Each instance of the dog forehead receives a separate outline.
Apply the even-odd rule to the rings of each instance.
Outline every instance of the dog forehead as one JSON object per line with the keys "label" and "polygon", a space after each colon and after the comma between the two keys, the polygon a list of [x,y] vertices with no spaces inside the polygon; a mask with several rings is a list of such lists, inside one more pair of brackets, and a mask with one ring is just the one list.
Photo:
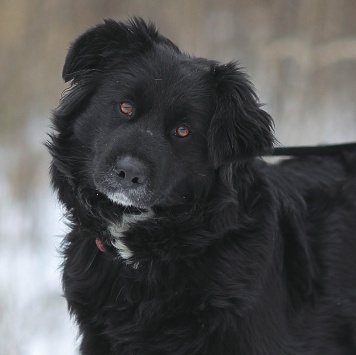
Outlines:
{"label": "dog forehead", "polygon": [[184,105],[190,103],[198,102],[204,99],[210,93],[211,89],[208,78],[208,70],[196,63],[194,59],[182,55],[177,57],[168,58],[164,57],[152,58],[157,60],[149,61],[146,68],[146,75],[141,78],[141,82],[147,95],[152,95],[153,100],[157,103],[163,102],[169,106],[174,106],[180,104]]}
{"label": "dog forehead", "polygon": [[163,48],[158,47],[154,50],[142,53],[125,61],[118,60],[114,75],[110,72],[111,78],[116,77],[120,80],[120,84],[131,87],[138,84],[149,89],[151,93],[158,90],[173,92],[185,91],[189,88],[206,86],[208,81],[206,79],[210,72],[210,66],[209,61],[198,58],[190,57],[184,54],[171,52]]}

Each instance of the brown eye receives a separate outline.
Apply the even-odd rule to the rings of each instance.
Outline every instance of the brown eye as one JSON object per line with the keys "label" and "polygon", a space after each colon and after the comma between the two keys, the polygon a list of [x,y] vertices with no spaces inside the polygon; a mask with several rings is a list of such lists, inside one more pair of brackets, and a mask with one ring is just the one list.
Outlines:
{"label": "brown eye", "polygon": [[189,128],[186,126],[182,125],[177,128],[175,132],[176,136],[177,136],[181,138],[187,137],[190,133]]}
{"label": "brown eye", "polygon": [[120,111],[124,114],[130,116],[132,114],[133,110],[133,105],[129,102],[125,102],[127,101],[120,103]]}

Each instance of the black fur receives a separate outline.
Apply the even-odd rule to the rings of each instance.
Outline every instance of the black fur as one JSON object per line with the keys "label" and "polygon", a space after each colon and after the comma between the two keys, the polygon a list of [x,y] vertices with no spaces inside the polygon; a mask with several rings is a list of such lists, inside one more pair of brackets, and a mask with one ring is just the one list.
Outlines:
{"label": "black fur", "polygon": [[[350,355],[356,352],[356,152],[350,149],[325,157],[313,156],[288,160],[276,165],[268,165],[258,157],[270,152],[274,143],[272,119],[260,106],[253,88],[245,74],[233,63],[222,65],[216,62],[183,54],[174,44],[158,33],[154,26],[136,18],[125,24],[110,20],[89,30],[76,40],[69,50],[63,70],[63,79],[72,83],[54,114],[53,122],[55,131],[47,145],[53,158],[51,172],[53,185],[68,212],[71,230],[64,240],[63,286],[71,314],[75,316],[82,334],[81,353],[86,355],[135,354],[243,354],[247,355],[310,354]],[[124,158],[145,178],[143,183],[124,190],[118,168]],[[120,102],[132,102],[133,112],[129,117],[120,111]],[[191,133],[185,138],[177,137],[175,128],[186,125]],[[104,246],[104,253],[95,245],[97,240]],[[132,221],[149,213],[149,218]],[[133,222],[128,225],[122,224],[125,218]]]}

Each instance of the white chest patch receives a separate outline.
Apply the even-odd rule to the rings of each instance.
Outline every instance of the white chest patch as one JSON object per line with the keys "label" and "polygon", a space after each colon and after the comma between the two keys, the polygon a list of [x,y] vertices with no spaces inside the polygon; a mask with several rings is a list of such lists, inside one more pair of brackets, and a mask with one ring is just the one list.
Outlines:
{"label": "white chest patch", "polygon": [[153,217],[154,215],[153,211],[150,208],[147,212],[136,215],[134,214],[123,214],[122,221],[120,224],[113,224],[109,225],[108,230],[114,238],[112,245],[117,249],[119,256],[127,262],[125,263],[131,264],[130,259],[133,255],[133,252],[124,244],[123,240],[124,233],[128,231],[132,225],[138,222],[147,220]]}

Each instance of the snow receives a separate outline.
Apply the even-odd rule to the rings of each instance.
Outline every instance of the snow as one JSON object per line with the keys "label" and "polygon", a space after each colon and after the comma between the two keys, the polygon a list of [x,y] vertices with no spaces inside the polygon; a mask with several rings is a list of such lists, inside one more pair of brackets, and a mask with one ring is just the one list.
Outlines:
{"label": "snow", "polygon": [[28,179],[25,171],[23,181],[26,185],[24,196],[16,196],[20,186],[9,179],[10,172],[24,154],[31,156],[32,152],[12,148],[7,150],[0,148],[0,215],[0,333],[0,355],[73,355],[78,353],[77,327],[69,317],[62,293],[60,280],[61,276],[60,266],[62,261],[58,249],[63,236],[67,230],[62,217],[63,212],[49,186],[48,169],[49,159],[42,145],[41,161],[34,171],[34,179]]}

